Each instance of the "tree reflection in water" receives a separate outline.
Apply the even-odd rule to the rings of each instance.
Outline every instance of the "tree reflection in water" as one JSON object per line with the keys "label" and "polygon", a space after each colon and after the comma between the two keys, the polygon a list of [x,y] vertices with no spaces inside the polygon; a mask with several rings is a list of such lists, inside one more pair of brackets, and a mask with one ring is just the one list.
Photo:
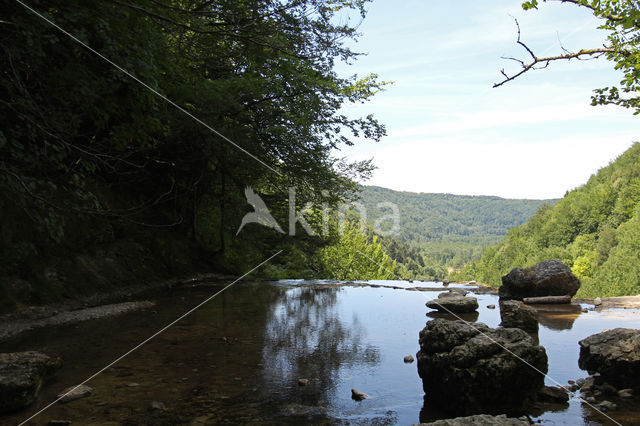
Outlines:
{"label": "tree reflection in water", "polygon": [[[306,406],[325,406],[333,399],[333,395],[341,377],[341,369],[372,366],[380,363],[380,354],[378,348],[364,342],[366,331],[355,314],[350,318],[344,318],[338,296],[339,288],[310,288],[300,287],[289,289],[282,294],[278,301],[273,304],[266,324],[263,354],[263,381],[264,389],[270,398]],[[309,385],[302,387],[297,386],[300,378],[309,379]],[[280,389],[279,393],[269,393],[269,389]]]}

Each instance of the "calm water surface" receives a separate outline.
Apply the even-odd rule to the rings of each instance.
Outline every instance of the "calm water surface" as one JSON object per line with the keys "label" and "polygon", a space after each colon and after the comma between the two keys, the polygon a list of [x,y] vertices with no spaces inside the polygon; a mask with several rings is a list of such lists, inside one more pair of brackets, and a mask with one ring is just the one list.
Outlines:
{"label": "calm water surface", "polygon": [[[416,363],[404,364],[403,357],[418,352],[418,333],[429,319],[439,315],[425,307],[425,302],[437,296],[442,284],[393,281],[371,281],[367,287],[340,286],[328,281],[281,281],[274,283],[238,284],[88,383],[95,390],[91,397],[65,404],[57,404],[34,419],[33,424],[45,424],[51,420],[69,420],[82,424],[182,424],[287,423],[412,424],[448,416],[426,405]],[[75,325],[38,330],[0,345],[0,351],[39,350],[63,358],[64,364],[55,381],[45,385],[37,403],[27,411],[0,418],[0,424],[18,423],[53,400],[60,390],[80,382],[220,288],[214,285],[175,289],[170,294],[154,295],[155,307],[109,319],[91,321]],[[588,376],[578,368],[579,339],[612,327],[640,327],[640,310],[605,310],[582,313],[579,306],[549,307],[539,309],[539,340],[549,355],[549,371],[546,383],[550,385]],[[545,424],[608,424],[607,419],[575,400],[569,404],[540,407],[533,417]],[[495,295],[478,294],[479,312],[464,319],[499,326],[499,309],[489,310],[486,305],[498,303]],[[640,399],[614,401],[622,406],[610,415],[623,424],[640,424]],[[351,400],[351,387],[371,395],[361,403]],[[162,401],[168,409],[161,411],[150,410],[151,401]],[[414,286],[429,287],[431,291],[408,291]],[[298,379],[309,379],[308,386],[298,386]]]}

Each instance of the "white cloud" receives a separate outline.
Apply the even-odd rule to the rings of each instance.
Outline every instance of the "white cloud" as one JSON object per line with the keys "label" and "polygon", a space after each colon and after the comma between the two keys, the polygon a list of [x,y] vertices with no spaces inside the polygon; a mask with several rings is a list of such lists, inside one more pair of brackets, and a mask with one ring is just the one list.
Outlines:
{"label": "white cloud", "polygon": [[507,198],[533,198],[537,199],[562,197],[566,191],[585,183],[591,174],[618,156],[632,144],[634,135],[621,133],[604,140],[600,137],[582,134],[569,137],[549,138],[526,144],[510,140],[488,140],[482,136],[468,136],[464,138],[426,138],[403,143],[397,143],[376,153],[373,161],[380,168],[368,184],[384,186],[394,189],[417,192],[439,192],[474,195],[496,195]]}

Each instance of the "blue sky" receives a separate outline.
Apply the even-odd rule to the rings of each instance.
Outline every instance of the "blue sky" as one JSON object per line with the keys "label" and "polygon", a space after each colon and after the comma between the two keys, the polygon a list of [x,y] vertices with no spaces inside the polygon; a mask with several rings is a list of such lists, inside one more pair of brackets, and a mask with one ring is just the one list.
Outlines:
{"label": "blue sky", "polygon": [[519,1],[496,0],[486,1],[473,0],[441,1],[375,0],[368,6],[369,14],[359,29],[362,35],[353,49],[367,54],[350,67],[342,66],[337,69],[342,74],[377,72],[382,80],[394,82],[370,102],[347,107],[344,112],[354,116],[372,113],[387,126],[388,135],[379,143],[363,142],[336,154],[354,160],[373,158],[378,169],[367,183],[405,191],[501,196],[511,198],[541,198],[562,197],[566,191],[585,183],[590,175],[625,151],[638,137],[638,119],[631,111],[616,107],[589,106],[592,89],[618,83],[622,75],[606,60],[554,63],[547,69],[529,73],[500,88],[493,89],[492,84],[500,80],[500,69],[517,70],[518,65],[505,60],[500,56],[526,57],[526,53],[516,45],[516,28],[513,17],[520,22],[523,40],[540,56],[561,54],[560,42],[568,50],[595,47],[604,43],[606,33],[596,29],[598,21],[589,13],[572,5],[553,3],[543,4],[538,11],[523,11]]}

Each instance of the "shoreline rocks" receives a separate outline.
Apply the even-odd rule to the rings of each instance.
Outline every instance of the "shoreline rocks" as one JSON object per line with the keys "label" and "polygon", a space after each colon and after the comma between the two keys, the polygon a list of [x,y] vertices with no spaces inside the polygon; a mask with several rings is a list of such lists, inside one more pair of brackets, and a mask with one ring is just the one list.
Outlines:
{"label": "shoreline rocks", "polygon": [[580,368],[590,373],[597,372],[602,376],[602,380],[618,388],[640,388],[639,376],[640,378],[640,330],[625,328],[616,328],[593,335],[579,341],[580,351],[578,363]]}
{"label": "shoreline rocks", "polygon": [[494,416],[485,414],[478,415],[463,417],[455,417],[457,418],[439,420],[428,423],[422,423],[412,426],[466,426],[470,425],[475,426],[487,426],[491,425],[502,426],[527,426],[531,424],[526,417],[520,418],[509,418],[505,415]]}
{"label": "shoreline rocks", "polygon": [[502,322],[500,326],[510,328],[518,328],[530,333],[537,333],[539,328],[535,309],[525,305],[521,302],[516,300],[507,300],[500,302],[500,314]]}
{"label": "shoreline rocks", "polygon": [[0,353],[0,413],[10,412],[25,408],[32,404],[36,399],[43,383],[52,377],[57,369],[61,368],[61,359],[50,357],[43,353],[34,351],[27,352],[5,353]]}
{"label": "shoreline rocks", "polygon": [[502,277],[502,285],[499,289],[499,296],[504,299],[510,299],[521,300],[526,297],[567,296],[573,297],[580,287],[580,282],[567,266],[558,259],[546,260],[531,267],[523,269],[519,268],[515,268],[508,274]]}
{"label": "shoreline rocks", "polygon": [[523,414],[536,401],[537,393],[544,385],[544,376],[524,363],[513,355],[513,353],[539,370],[546,373],[548,366],[547,356],[544,348],[535,344],[534,340],[524,331],[516,328],[503,328],[493,329],[482,323],[472,325],[458,320],[435,319],[428,322],[420,334],[420,350],[417,354],[418,372],[422,380],[427,402],[443,410],[457,415],[486,414]]}

